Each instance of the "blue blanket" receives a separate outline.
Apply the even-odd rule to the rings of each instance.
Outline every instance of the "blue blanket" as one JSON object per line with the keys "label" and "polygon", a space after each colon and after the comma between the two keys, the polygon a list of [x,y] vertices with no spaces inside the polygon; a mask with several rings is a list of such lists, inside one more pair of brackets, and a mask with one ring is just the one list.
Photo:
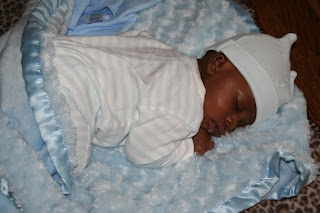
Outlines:
{"label": "blue blanket", "polygon": [[[71,20],[71,12],[74,7],[74,1],[56,0],[41,0],[29,18],[32,9],[37,4],[37,0],[31,0],[24,15],[17,25],[0,39],[1,55],[0,61],[1,73],[1,107],[0,120],[0,179],[1,188],[0,205],[9,209],[15,207],[27,212],[67,211],[74,212],[203,212],[236,212],[249,207],[264,199],[279,199],[296,195],[302,187],[314,180],[317,173],[317,169],[311,158],[308,143],[310,133],[306,113],[306,102],[299,88],[295,88],[293,101],[283,106],[278,113],[259,126],[239,129],[224,138],[214,138],[216,148],[202,157],[194,156],[188,160],[167,168],[157,169],[144,169],[133,166],[125,157],[122,147],[108,149],[95,146],[89,164],[78,177],[71,177],[66,140],[70,139],[64,132],[64,116],[68,113],[54,97],[55,74],[45,69],[43,65],[50,63],[45,51],[50,44],[50,38],[58,34],[66,34]],[[240,33],[258,32],[249,15],[232,1],[210,1],[178,0],[176,1],[162,1],[155,6],[138,14],[137,21],[131,29],[148,29],[154,37],[168,44],[178,51],[191,55],[198,56],[205,47],[221,39]],[[24,32],[22,47],[22,58],[23,70],[20,64],[21,56],[19,52],[21,33]],[[23,32],[27,19],[28,23]]]}
{"label": "blue blanket", "polygon": [[162,0],[75,0],[75,6],[74,6],[70,24],[69,26],[68,35],[112,35],[127,31],[136,21],[137,16],[137,12],[144,10],[156,4]]}

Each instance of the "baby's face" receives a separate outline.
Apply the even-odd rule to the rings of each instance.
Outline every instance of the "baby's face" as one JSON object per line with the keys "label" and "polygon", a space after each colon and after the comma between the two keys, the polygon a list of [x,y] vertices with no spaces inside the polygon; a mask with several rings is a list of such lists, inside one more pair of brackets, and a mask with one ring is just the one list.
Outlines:
{"label": "baby's face", "polygon": [[233,64],[228,60],[221,65],[220,64],[218,69],[212,74],[207,76],[203,80],[206,89],[206,93],[204,103],[204,117],[200,127],[204,129],[211,135],[218,137],[231,132],[237,127],[243,127],[252,124],[256,117],[256,106],[254,97],[250,88],[245,79]]}

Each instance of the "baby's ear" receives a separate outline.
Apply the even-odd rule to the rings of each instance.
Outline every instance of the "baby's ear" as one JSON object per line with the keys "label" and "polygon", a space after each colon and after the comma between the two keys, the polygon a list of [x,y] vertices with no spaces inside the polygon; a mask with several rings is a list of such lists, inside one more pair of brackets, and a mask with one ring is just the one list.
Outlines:
{"label": "baby's ear", "polygon": [[223,53],[219,52],[215,54],[214,54],[211,59],[210,68],[208,70],[208,74],[214,74],[220,70],[223,65],[227,60],[227,58]]}

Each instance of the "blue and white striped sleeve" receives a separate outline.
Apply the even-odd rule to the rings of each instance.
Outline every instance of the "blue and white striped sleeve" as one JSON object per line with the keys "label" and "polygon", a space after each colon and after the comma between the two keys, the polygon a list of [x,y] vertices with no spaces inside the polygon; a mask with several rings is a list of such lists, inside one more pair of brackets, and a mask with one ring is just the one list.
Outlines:
{"label": "blue and white striped sleeve", "polygon": [[149,110],[142,110],[140,113],[140,118],[131,128],[126,142],[125,149],[127,157],[131,162],[138,166],[145,167],[163,167],[171,165],[179,161],[187,158],[193,155],[194,149],[192,138],[191,137],[196,133],[192,133],[191,128],[183,121],[179,118],[171,114],[167,113]]}

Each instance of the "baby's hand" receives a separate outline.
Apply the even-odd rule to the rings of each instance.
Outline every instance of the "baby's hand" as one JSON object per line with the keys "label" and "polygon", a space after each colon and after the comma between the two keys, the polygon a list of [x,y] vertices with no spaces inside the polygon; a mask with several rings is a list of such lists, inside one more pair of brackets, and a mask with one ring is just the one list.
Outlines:
{"label": "baby's hand", "polygon": [[192,136],[194,147],[194,152],[200,155],[202,155],[206,152],[210,150],[214,147],[214,143],[211,139],[211,135],[205,130],[201,128],[200,128],[197,134],[193,137]]}

